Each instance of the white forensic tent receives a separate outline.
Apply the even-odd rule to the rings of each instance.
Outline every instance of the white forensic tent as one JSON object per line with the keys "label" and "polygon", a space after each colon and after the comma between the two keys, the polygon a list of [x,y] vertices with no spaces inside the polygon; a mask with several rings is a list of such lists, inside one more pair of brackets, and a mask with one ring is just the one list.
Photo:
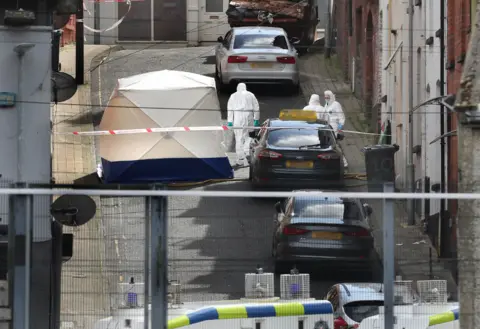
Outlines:
{"label": "white forensic tent", "polygon": [[[104,178],[107,183],[169,182],[182,181],[201,181],[211,179],[224,179],[233,178],[233,171],[222,145],[225,136],[222,131],[191,131],[187,132],[154,133],[99,136],[99,151],[102,161]],[[222,125],[221,114],[214,79],[206,76],[181,71],[161,70],[119,79],[117,87],[103,115],[99,130],[109,130]]]}

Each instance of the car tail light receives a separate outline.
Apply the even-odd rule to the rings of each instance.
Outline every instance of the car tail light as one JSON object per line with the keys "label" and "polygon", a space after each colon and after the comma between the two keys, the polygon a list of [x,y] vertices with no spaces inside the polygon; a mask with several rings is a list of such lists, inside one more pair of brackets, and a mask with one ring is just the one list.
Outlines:
{"label": "car tail light", "polygon": [[334,319],[334,329],[348,329],[349,327],[348,323],[341,317],[338,317]]}
{"label": "car tail light", "polygon": [[228,59],[228,63],[245,63],[247,61],[248,57],[246,56],[229,56]]}
{"label": "car tail light", "polygon": [[295,57],[287,56],[283,56],[281,57],[277,57],[277,61],[280,63],[285,64],[295,64],[296,62],[296,61]]}
{"label": "car tail light", "polygon": [[282,155],[276,152],[271,151],[267,150],[263,150],[258,154],[258,158],[259,158],[278,159],[282,157]]}
{"label": "car tail light", "polygon": [[365,237],[370,235],[370,232],[366,229],[361,229],[360,231],[348,232],[344,232],[344,235],[354,237]]}
{"label": "car tail light", "polygon": [[340,156],[338,154],[334,153],[328,153],[326,154],[321,154],[317,155],[318,160],[319,159],[326,160],[336,160],[340,159]]}
{"label": "car tail light", "polygon": [[298,228],[290,226],[287,226],[283,228],[283,234],[286,235],[302,235],[310,231],[307,230]]}

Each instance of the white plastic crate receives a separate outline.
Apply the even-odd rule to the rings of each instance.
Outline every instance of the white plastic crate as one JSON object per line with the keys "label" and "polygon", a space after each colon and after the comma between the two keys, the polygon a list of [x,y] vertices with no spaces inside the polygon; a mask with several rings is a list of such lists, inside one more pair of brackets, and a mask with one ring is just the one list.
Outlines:
{"label": "white plastic crate", "polygon": [[291,300],[292,299],[310,299],[310,278],[309,274],[284,274],[280,276],[280,295],[281,299]]}
{"label": "white plastic crate", "polygon": [[253,273],[249,273],[245,275],[245,298],[274,298],[274,273],[259,273],[261,274]]}
{"label": "white plastic crate", "polygon": [[447,303],[448,297],[447,284],[447,280],[423,280],[421,281],[417,281],[417,289],[419,294],[420,300],[423,303],[440,304]]}

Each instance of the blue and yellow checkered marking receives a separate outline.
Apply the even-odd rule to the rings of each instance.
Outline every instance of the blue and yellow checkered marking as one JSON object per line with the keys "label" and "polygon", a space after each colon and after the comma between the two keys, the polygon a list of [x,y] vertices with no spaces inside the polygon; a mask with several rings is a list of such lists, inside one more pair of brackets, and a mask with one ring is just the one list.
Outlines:
{"label": "blue and yellow checkered marking", "polygon": [[256,305],[234,305],[207,307],[173,319],[168,321],[168,329],[174,329],[205,321],[227,319],[254,318],[276,317],[285,316],[324,314],[332,314],[333,310],[332,305],[326,301],[312,301],[314,302],[302,303],[298,302],[294,303],[262,304]]}
{"label": "blue and yellow checkered marking", "polygon": [[429,326],[430,326],[451,322],[459,319],[459,309],[455,309],[450,311],[430,316],[429,321]]}

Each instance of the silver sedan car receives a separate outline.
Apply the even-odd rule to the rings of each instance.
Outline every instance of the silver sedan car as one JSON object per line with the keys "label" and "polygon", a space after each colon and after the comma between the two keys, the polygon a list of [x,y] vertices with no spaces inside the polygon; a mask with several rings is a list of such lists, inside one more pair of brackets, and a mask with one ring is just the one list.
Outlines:
{"label": "silver sedan car", "polygon": [[299,78],[298,57],[297,52],[293,46],[298,40],[289,40],[286,33],[282,28],[270,27],[253,27],[236,27],[232,29],[223,37],[218,38],[219,45],[217,46],[215,54],[216,58],[216,77],[220,88],[240,82],[244,82],[250,84],[275,84],[286,85],[292,88],[293,93],[299,90]]}

